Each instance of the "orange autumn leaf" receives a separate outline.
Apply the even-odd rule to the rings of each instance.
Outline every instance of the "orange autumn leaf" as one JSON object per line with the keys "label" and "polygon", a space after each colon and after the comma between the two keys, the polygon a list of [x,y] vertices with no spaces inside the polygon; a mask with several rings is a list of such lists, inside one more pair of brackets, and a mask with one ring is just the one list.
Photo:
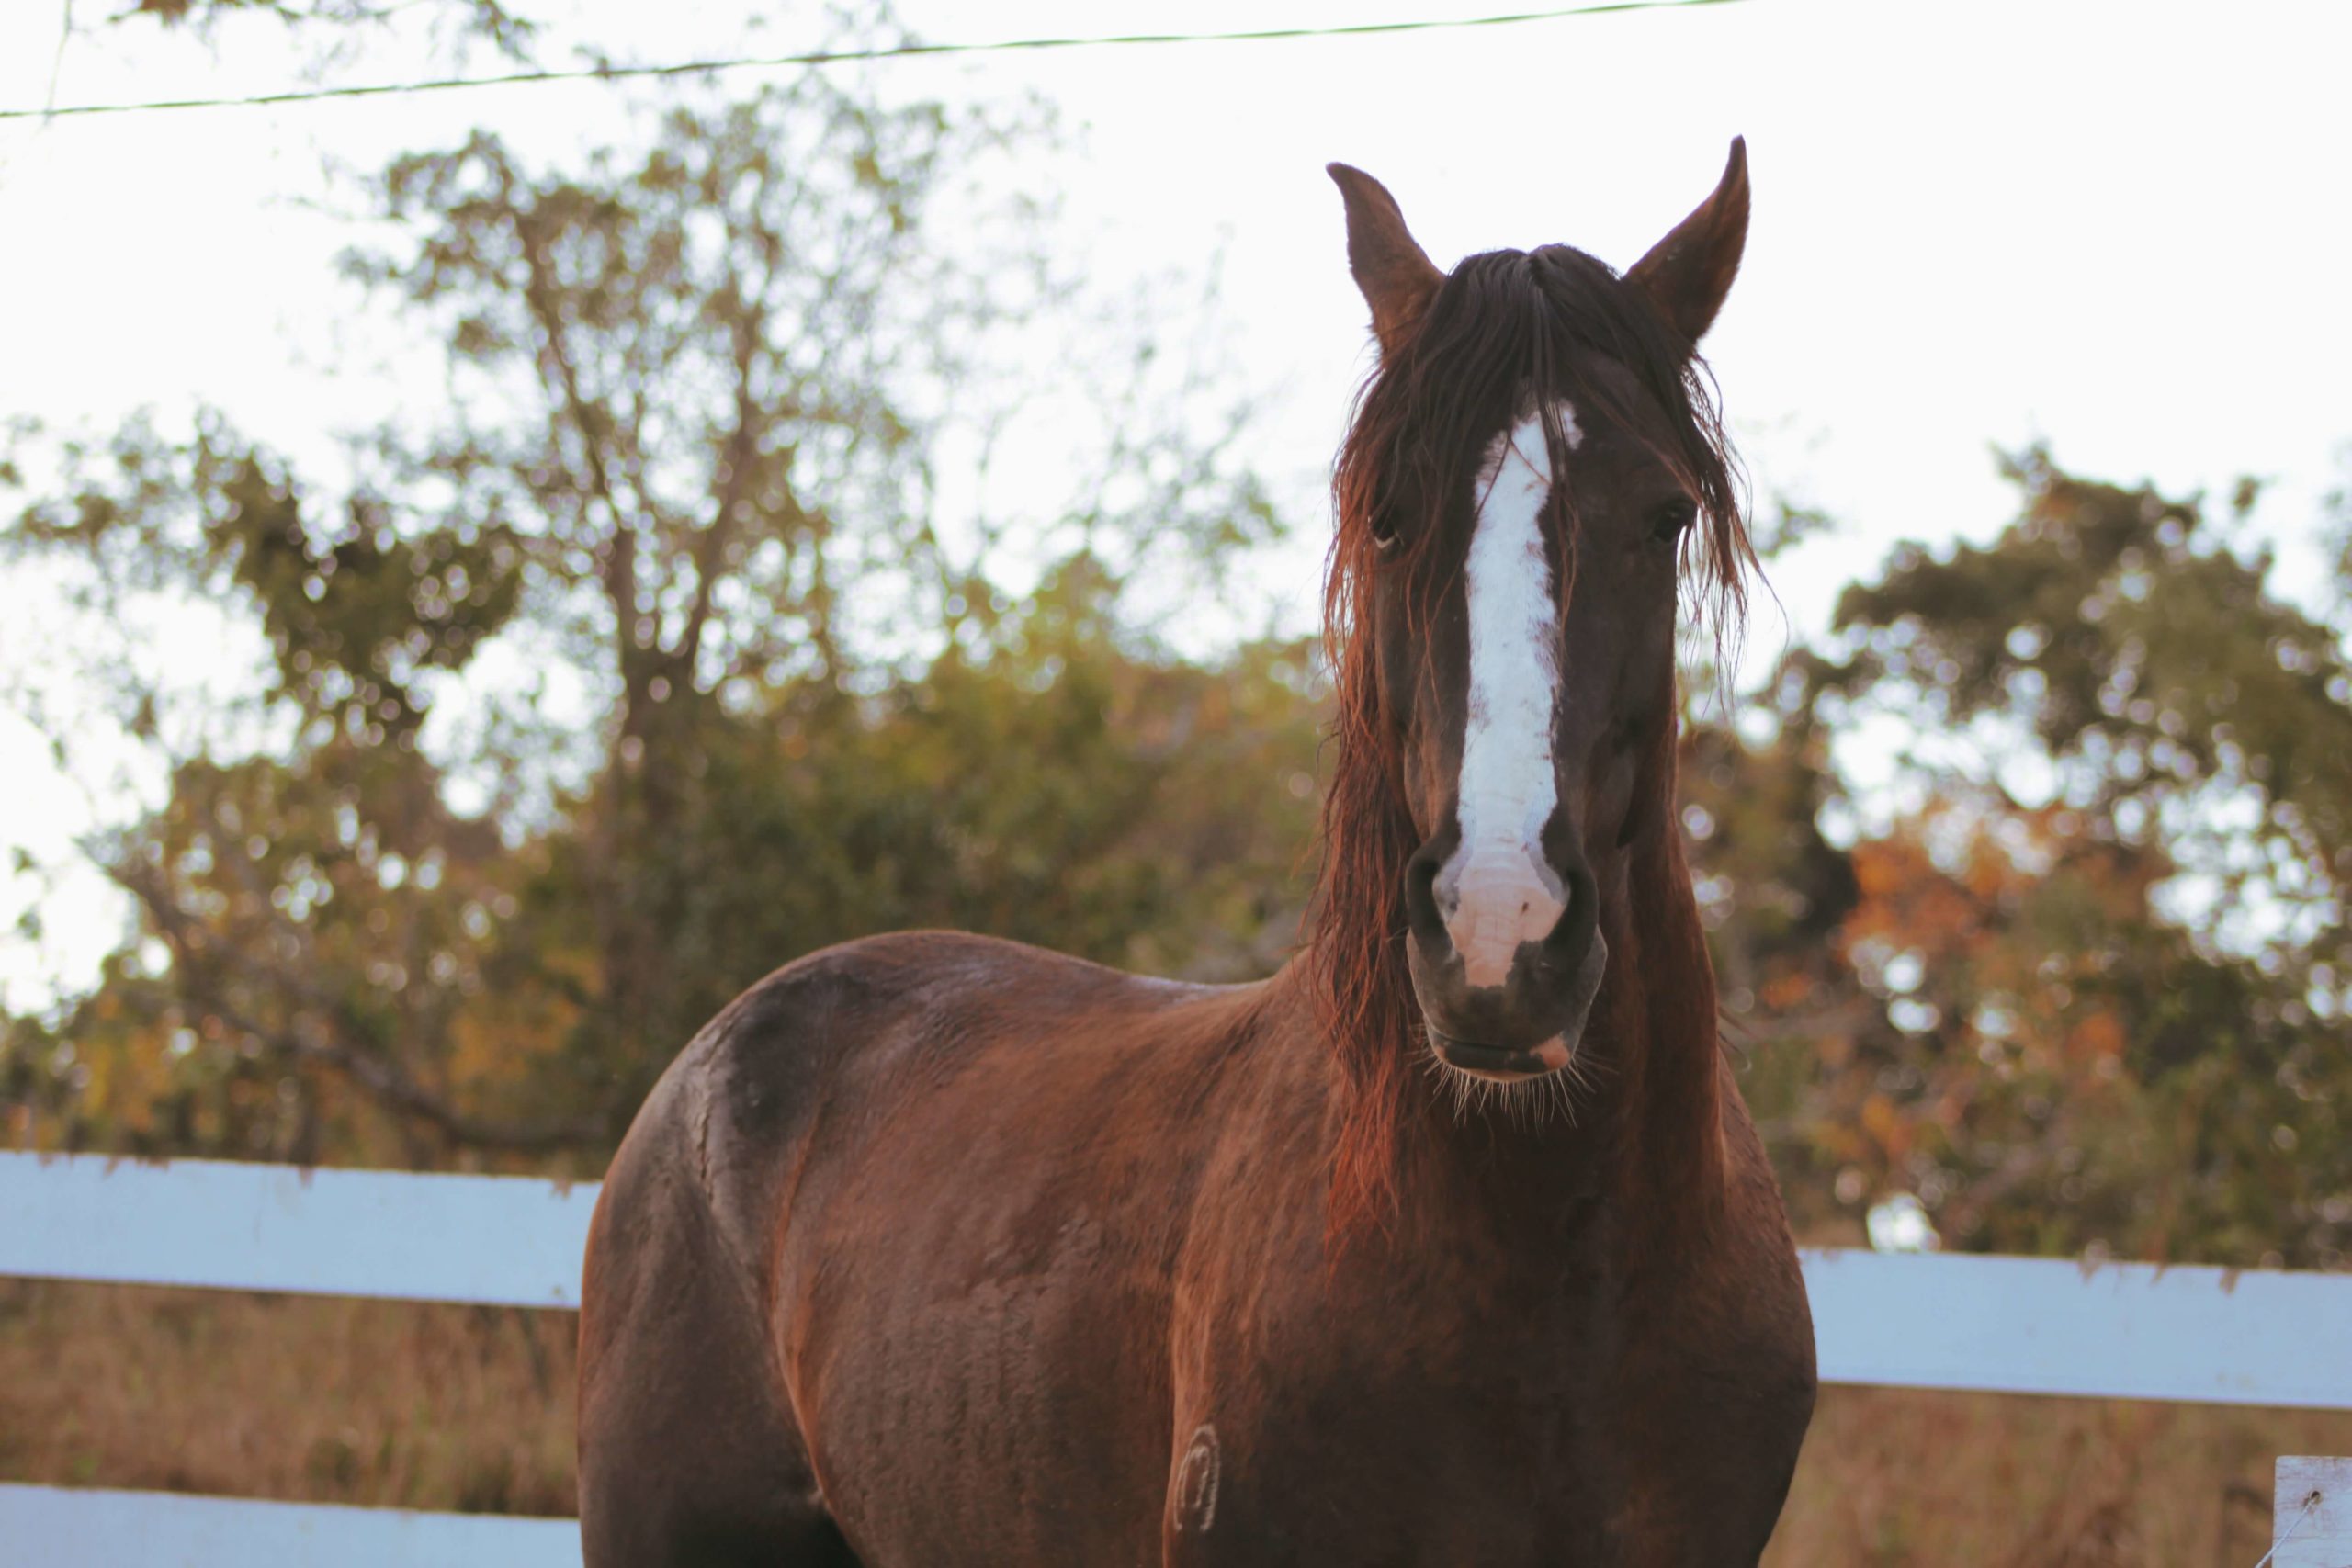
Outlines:
{"label": "orange autumn leaf", "polygon": [[2067,1035],[2066,1045],[2069,1055],[2087,1060],[2121,1055],[2126,1042],[2122,1023],[2113,1012],[2102,1009],[2092,1013],[2075,1025]]}
{"label": "orange autumn leaf", "polygon": [[1910,1141],[1910,1129],[1892,1101],[1885,1094],[1872,1092],[1860,1106],[1860,1116],[1863,1128],[1884,1153],[1890,1162],[1899,1160],[1907,1150]]}

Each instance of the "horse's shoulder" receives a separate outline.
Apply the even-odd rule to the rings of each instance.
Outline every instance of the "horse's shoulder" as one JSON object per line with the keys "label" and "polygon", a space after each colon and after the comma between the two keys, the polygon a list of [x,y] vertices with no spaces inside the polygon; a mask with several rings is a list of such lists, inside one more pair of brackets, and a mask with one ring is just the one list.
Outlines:
{"label": "horse's shoulder", "polygon": [[1762,1136],[1727,1069],[1720,1099],[1725,1206],[1700,1279],[1685,1285],[1688,1325],[1697,1332],[1692,1355],[1724,1359],[1759,1402],[1793,1412],[1810,1412],[1816,1373],[1809,1305],[1785,1205]]}

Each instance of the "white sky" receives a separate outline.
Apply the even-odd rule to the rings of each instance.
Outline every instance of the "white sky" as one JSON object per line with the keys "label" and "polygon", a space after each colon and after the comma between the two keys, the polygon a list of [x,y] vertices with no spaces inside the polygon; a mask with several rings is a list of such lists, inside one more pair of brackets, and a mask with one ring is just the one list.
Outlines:
{"label": "white sky", "polygon": [[[1821,626],[1837,590],[1901,538],[1986,537],[2010,515],[1989,448],[2047,436],[2065,465],[2097,476],[2219,491],[2247,471],[2275,481],[2260,519],[2283,547],[2292,586],[2312,577],[2312,526],[2351,430],[2352,93],[2352,5],[2055,4],[2049,0],[1746,0],[1745,4],[1399,37],[909,60],[875,68],[890,91],[969,100],[1035,89],[1087,130],[1078,150],[1037,175],[1056,186],[1104,285],[1224,254],[1222,311],[1241,372],[1271,395],[1255,451],[1303,527],[1262,576],[1291,626],[1311,622],[1327,464],[1363,360],[1364,311],[1345,273],[1339,201],[1321,167],[1338,157],[1378,175],[1441,265],[1476,249],[1567,241],[1623,266],[1710,190],[1732,133],[1748,137],[1756,209],[1746,268],[1708,347],[1760,500],[1780,491],[1826,508],[1844,526],[1782,566],[1774,584],[1800,630]],[[350,230],[313,208],[329,155],[362,167],[488,126],[545,157],[627,135],[613,86],[583,84],[322,105],[0,126],[0,412],[103,432],[142,403],[172,414],[209,400],[254,435],[303,459],[401,406],[398,378],[337,374],[355,302],[329,268]],[[1509,8],[1452,0],[1074,0],[967,5],[907,0],[905,20],[931,39],[1316,25]],[[274,24],[223,29],[218,51],[143,27],[96,30],[64,53],[60,102],[263,91],[288,85],[297,63]],[[603,0],[581,0],[580,36],[643,60],[797,47],[814,34]],[[18,729],[0,721],[0,843],[54,852],[83,809]],[[48,93],[62,5],[0,4],[0,105],[39,105]],[[107,901],[88,891],[53,911],[55,964],[81,972],[119,930]],[[398,78],[415,62],[361,54],[337,80]],[[1,621],[0,661],[39,657]],[[0,920],[29,891],[0,880]],[[1750,637],[1769,654],[1781,635],[1768,618]]]}

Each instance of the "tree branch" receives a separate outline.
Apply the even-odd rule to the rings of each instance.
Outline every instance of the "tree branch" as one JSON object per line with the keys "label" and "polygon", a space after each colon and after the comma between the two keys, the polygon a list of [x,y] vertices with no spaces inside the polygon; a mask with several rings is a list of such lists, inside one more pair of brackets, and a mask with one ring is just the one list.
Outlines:
{"label": "tree branch", "polygon": [[693,682],[698,663],[703,635],[715,601],[716,580],[728,544],[737,525],[758,439],[755,424],[760,412],[751,390],[752,361],[756,344],[756,328],[739,324],[736,355],[735,421],[720,457],[723,469],[713,518],[696,544],[694,557],[696,581],[687,617],[676,645],[675,657],[684,680]]}
{"label": "tree branch", "polygon": [[501,193],[526,265],[525,302],[541,334],[541,367],[560,402],[563,417],[577,434],[592,492],[605,509],[611,529],[603,550],[602,574],[606,593],[614,608],[620,670],[628,707],[635,708],[644,677],[635,636],[637,584],[635,524],[621,506],[605,457],[603,437],[566,340],[561,310],[557,302],[550,262],[537,227],[518,203],[512,172],[502,164],[499,172]]}
{"label": "tree branch", "polygon": [[[465,1112],[417,1082],[394,1063],[349,1043],[335,1032],[349,1028],[347,1003],[308,982],[251,959],[241,949],[203,941],[159,876],[101,860],[100,870],[138,901],[175,955],[174,969],[183,996],[198,1010],[288,1058],[316,1063],[334,1069],[386,1109],[435,1129],[454,1143],[474,1149],[541,1153],[600,1147],[611,1136],[605,1115],[521,1121],[494,1120]],[[222,969],[253,985],[287,995],[304,1009],[311,1027],[266,1025],[201,980],[202,976]]]}

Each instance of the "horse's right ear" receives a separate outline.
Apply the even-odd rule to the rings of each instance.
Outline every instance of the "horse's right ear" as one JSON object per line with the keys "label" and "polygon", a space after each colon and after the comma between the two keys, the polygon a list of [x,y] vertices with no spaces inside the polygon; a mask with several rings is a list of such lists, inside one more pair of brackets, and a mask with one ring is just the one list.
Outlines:
{"label": "horse's right ear", "polygon": [[1443,276],[1409,233],[1396,201],[1378,180],[1347,164],[1332,162],[1326,169],[1340,187],[1345,204],[1350,268],[1372,311],[1374,329],[1385,357],[1395,354],[1426,309]]}

